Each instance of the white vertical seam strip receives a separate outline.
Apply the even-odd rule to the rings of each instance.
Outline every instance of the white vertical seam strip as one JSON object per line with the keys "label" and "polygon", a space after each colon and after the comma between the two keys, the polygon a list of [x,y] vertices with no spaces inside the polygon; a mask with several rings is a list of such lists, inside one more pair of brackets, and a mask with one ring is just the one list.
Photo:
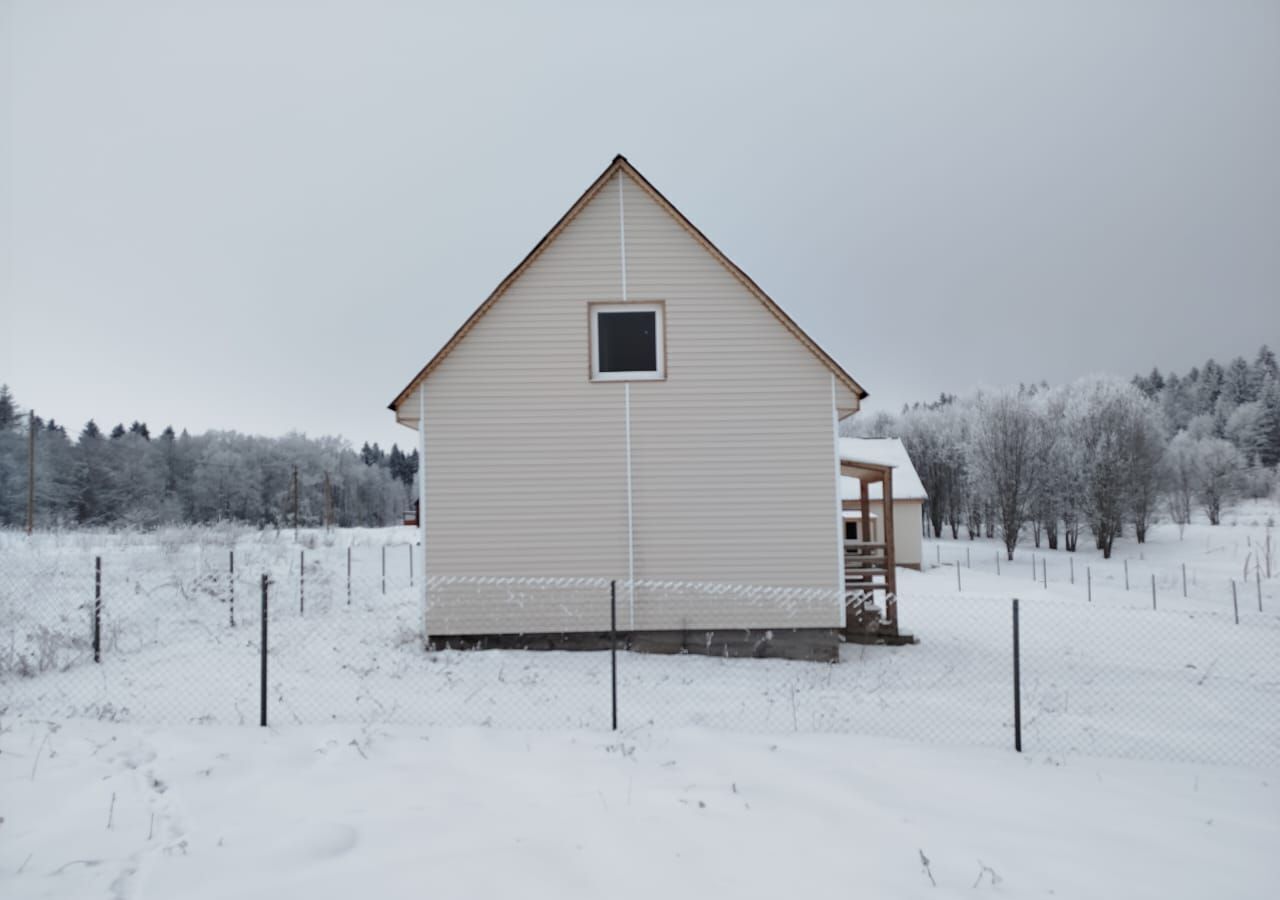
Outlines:
{"label": "white vertical seam strip", "polygon": [[[624,383],[624,416],[627,510],[629,630],[635,630],[635,554],[633,501],[632,462],[630,397],[630,382]],[[625,238],[625,209],[623,175],[618,172],[619,198],[620,258],[622,302],[627,302],[627,279]]]}
{"label": "white vertical seam strip", "polygon": [[841,473],[838,422],[836,402],[836,380],[833,372],[831,376],[831,397],[834,465],[835,471],[835,495],[837,546],[837,570],[836,593],[840,627],[847,628],[847,611],[844,594],[845,567],[844,552],[844,529],[841,490]]}
{"label": "white vertical seam strip", "polygon": [[627,302],[627,274],[625,240],[625,206],[623,186],[623,176],[620,171],[618,175],[619,191],[620,235],[621,281],[622,302]]}
{"label": "white vertical seam strip", "polygon": [[631,629],[635,628],[635,580],[633,499],[630,406],[630,384],[626,383],[624,387],[625,424],[627,483],[628,565],[629,620]]}

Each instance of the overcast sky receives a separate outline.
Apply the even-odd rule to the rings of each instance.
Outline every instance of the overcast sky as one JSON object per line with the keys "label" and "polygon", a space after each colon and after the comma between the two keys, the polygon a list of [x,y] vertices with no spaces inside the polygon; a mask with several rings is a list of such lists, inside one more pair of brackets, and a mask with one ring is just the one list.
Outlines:
{"label": "overcast sky", "polygon": [[986,384],[1187,366],[1280,344],[1280,2],[993,2],[524,4],[349,2],[1,2],[3,85],[0,374],[24,403],[77,429],[89,418],[278,434],[293,429],[404,444],[417,440],[384,407],[618,152],[623,154],[870,390],[870,410]]}

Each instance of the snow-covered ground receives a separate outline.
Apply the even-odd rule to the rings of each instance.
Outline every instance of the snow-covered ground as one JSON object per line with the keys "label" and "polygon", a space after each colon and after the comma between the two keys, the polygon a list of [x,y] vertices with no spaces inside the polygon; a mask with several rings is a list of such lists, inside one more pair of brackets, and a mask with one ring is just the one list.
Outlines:
{"label": "snow-covered ground", "polygon": [[990,892],[1007,897],[1258,898],[1274,896],[1274,849],[1280,839],[1276,771],[940,748],[851,735],[734,735],[703,729],[671,731],[646,727],[619,733],[387,728],[351,725],[261,730],[221,726],[156,728],[77,722],[9,724],[0,736],[0,894],[10,900],[41,897],[217,898],[488,897],[774,897],[785,896],[958,897]]}
{"label": "snow-covered ground", "polygon": [[[958,539],[951,539],[948,528],[940,540],[925,539],[923,551],[926,568],[960,565],[962,587],[976,592],[995,588],[1029,597],[1048,580],[1048,588],[1067,601],[1088,601],[1091,584],[1093,602],[1119,607],[1151,608],[1154,578],[1157,608],[1219,614],[1232,619],[1237,604],[1242,621],[1251,619],[1261,606],[1274,624],[1280,614],[1280,505],[1273,501],[1244,501],[1225,511],[1220,526],[1211,526],[1201,516],[1183,529],[1166,521],[1151,526],[1146,544],[1137,544],[1131,529],[1114,543],[1111,559],[1105,560],[1085,532],[1075,553],[1032,546],[1030,531],[1025,529],[1013,563],[1006,560],[1002,541],[982,538],[970,540],[962,526]],[[998,574],[1000,582],[974,577]],[[1183,596],[1183,567],[1187,592]],[[1268,542],[1271,562],[1267,566]],[[1236,605],[1232,602],[1235,583]]]}
{"label": "snow-covered ground", "polygon": [[[837,890],[880,896],[944,896],[990,889],[1009,896],[1260,897],[1274,893],[1272,852],[1280,833],[1280,577],[1261,579],[1263,612],[1239,586],[1239,625],[1224,591],[1265,536],[1275,506],[1235,509],[1220,528],[1157,526],[1144,548],[1121,541],[1107,563],[1083,542],[1074,564],[1093,578],[1093,595],[1069,579],[1066,554],[1035,551],[1048,565],[1048,584],[1030,581],[1030,547],[995,574],[994,542],[929,542],[926,553],[955,565],[901,573],[901,622],[921,643],[902,647],[847,647],[839,664],[619,654],[619,732],[610,733],[610,658],[604,653],[424,652],[417,637],[419,573],[409,573],[411,530],[289,534],[215,529],[139,534],[0,535],[0,897],[279,897],[422,896],[770,895]],[[270,575],[269,729],[259,729],[260,575]],[[1023,755],[1013,753],[1012,597],[1020,600]],[[102,663],[93,664],[90,628],[96,555],[103,558]],[[1150,572],[1157,573],[1157,610],[1150,609]]]}
{"label": "snow-covered ground", "polygon": [[[1011,597],[1020,597],[1023,745],[1030,751],[1257,765],[1280,765],[1280,578],[1262,579],[1263,610],[1241,603],[1239,625],[1219,590],[1240,562],[1230,554],[1263,541],[1273,508],[1231,513],[1236,525],[1190,527],[1182,541],[1170,526],[1158,526],[1129,573],[1135,581],[1145,564],[1179,571],[1182,559],[1197,573],[1185,598],[1170,588],[1151,610],[1149,590],[1123,591],[1123,543],[1108,563],[1083,548],[1074,558],[1093,578],[1093,598],[1066,577],[1066,553],[1048,554],[1049,585],[1030,582],[1030,549],[996,575],[993,542],[940,542],[943,559],[969,551],[973,568],[940,566],[900,574],[900,621],[921,643],[903,647],[846,647],[840,664],[619,654],[618,714],[621,727],[709,727],[739,732],[840,732],[914,739],[955,746],[1013,747],[1014,739]],[[299,545],[290,533],[161,534],[157,536],[49,535],[5,538],[1,560],[0,708],[20,719],[77,718],[152,724],[255,724],[260,712],[260,573],[271,575],[268,704],[271,724],[302,726],[327,722],[604,730],[611,720],[610,661],[608,653],[423,652],[418,636],[419,592],[410,569],[412,530],[303,535]],[[102,663],[93,664],[90,637],[94,554],[103,556]],[[234,580],[229,572],[232,548],[238,560]],[[526,599],[513,586],[512,603]],[[353,563],[348,595],[348,549]]]}

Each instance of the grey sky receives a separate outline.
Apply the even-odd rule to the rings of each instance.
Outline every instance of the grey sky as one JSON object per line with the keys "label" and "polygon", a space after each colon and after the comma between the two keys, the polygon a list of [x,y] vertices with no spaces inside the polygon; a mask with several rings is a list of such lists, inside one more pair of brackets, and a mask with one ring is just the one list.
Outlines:
{"label": "grey sky", "polygon": [[871,410],[988,383],[1178,367],[1280,344],[1280,2],[974,2],[806,4],[456,4],[447,14],[410,2],[0,2],[6,133],[0,135],[4,296],[0,300],[0,375],[24,402],[77,428],[89,417],[275,434],[293,429],[412,444],[384,406],[620,151],[871,391]]}

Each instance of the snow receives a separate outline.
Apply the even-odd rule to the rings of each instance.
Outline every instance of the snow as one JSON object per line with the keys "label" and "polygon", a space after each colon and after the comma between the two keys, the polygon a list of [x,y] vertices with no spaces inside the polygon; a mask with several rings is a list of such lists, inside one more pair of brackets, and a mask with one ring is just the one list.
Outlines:
{"label": "snow", "polygon": [[[1108,562],[1083,541],[1076,555],[1021,546],[1010,564],[995,541],[926,541],[924,572],[899,571],[901,625],[921,639],[913,647],[846,646],[839,664],[619,653],[619,733],[609,733],[610,661],[608,653],[422,651],[417,638],[418,583],[409,581],[411,529],[303,534],[184,530],[154,534],[0,534],[0,894],[7,898],[102,896],[140,897],[419,896],[773,896],[844,889],[873,896],[970,896],[974,885],[1009,896],[1262,897],[1272,895],[1273,849],[1280,834],[1280,577],[1239,585],[1280,510],[1273,504],[1240,504],[1219,527],[1155,525],[1145,546],[1122,539]],[[258,728],[259,576],[270,573],[269,729]],[[104,555],[104,656],[94,665],[86,638],[94,553]],[[1023,754],[1012,751],[1011,598],[1020,604]],[[229,627],[227,554],[236,550],[236,628]],[[347,547],[353,559],[352,602],[346,603]],[[297,575],[305,553],[305,611]],[[14,660],[25,655],[32,670],[18,676]],[[1150,577],[1156,575],[1158,609],[1151,610]],[[1237,579],[1239,624],[1229,594]],[[513,585],[511,603],[529,600]]]}
{"label": "snow", "polygon": [[[847,509],[842,512],[844,520],[854,521],[859,520],[862,516],[861,510],[853,509]],[[868,514],[868,519],[875,520],[879,518],[877,513],[872,512]]]}
{"label": "snow", "polygon": [[43,897],[220,898],[495,897],[561,898],[849,895],[936,898],[994,892],[1005,897],[1258,898],[1274,896],[1274,848],[1280,837],[1276,772],[932,747],[857,736],[810,735],[752,736],[646,727],[617,734],[333,725],[307,728],[146,727],[77,722],[10,724],[0,737],[0,792],[5,805],[0,857],[0,892],[9,900]]}
{"label": "snow", "polygon": [[[905,500],[927,500],[927,493],[912,463],[905,447],[898,438],[839,438],[840,458],[847,462],[862,462],[893,467],[893,492],[896,499]],[[860,499],[858,480],[849,476],[841,476],[841,499],[850,500]],[[869,486],[869,499],[878,500],[882,498],[881,486],[878,482]]]}
{"label": "snow", "polygon": [[[1226,574],[1265,533],[1265,508],[1230,527],[1191,526],[1182,542],[1170,526],[1159,526],[1129,570],[1134,590],[1124,592],[1120,557],[1104,563],[1088,549],[1075,554],[1076,584],[1069,583],[1066,554],[1038,554],[1038,577],[1048,556],[1049,587],[1031,581],[1028,550],[995,574],[994,542],[943,541],[925,548],[926,572],[899,571],[900,625],[921,642],[906,647],[846,646],[841,664],[619,653],[619,716],[622,727],[706,727],[739,732],[849,732],[995,749],[1013,746],[1011,598],[1021,598],[1023,746],[1036,752],[1252,765],[1280,765],[1280,715],[1280,686],[1280,582],[1263,579],[1261,612],[1251,594],[1241,597],[1237,626]],[[48,536],[12,541],[0,564],[0,705],[16,719],[88,718],[140,724],[251,725],[259,716],[260,572],[271,573],[269,716],[272,724],[311,725],[332,722],[551,729],[604,729],[610,720],[610,661],[608,653],[422,651],[419,635],[420,585],[410,580],[410,545],[378,546],[376,535],[303,533],[301,551],[289,534],[236,534],[235,627],[231,628],[226,546],[167,536],[156,545],[139,536]],[[94,562],[81,543],[103,554],[103,653],[95,665],[89,643]],[[553,601],[562,587],[512,579],[505,603]],[[1171,560],[1190,560],[1189,597],[1181,598]],[[1152,611],[1146,580],[1158,564],[1159,609]],[[352,584],[348,603],[345,562],[351,540]],[[1092,602],[1083,586],[1086,567],[1093,577]],[[383,539],[404,538],[412,529],[390,529]],[[305,554],[306,578],[299,581],[300,554]],[[960,559],[962,568],[930,564]]]}

